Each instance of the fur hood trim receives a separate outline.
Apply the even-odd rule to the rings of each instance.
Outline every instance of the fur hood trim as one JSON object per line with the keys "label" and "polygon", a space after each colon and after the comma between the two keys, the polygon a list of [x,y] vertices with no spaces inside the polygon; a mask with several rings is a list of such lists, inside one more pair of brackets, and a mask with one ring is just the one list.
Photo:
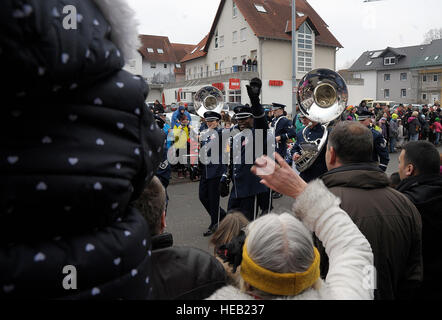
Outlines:
{"label": "fur hood trim", "polygon": [[112,29],[111,34],[111,39],[122,52],[126,61],[135,57],[136,52],[141,46],[138,30],[139,23],[135,16],[135,11],[131,8],[126,0],[93,0],[102,13],[105,18],[111,26]]}

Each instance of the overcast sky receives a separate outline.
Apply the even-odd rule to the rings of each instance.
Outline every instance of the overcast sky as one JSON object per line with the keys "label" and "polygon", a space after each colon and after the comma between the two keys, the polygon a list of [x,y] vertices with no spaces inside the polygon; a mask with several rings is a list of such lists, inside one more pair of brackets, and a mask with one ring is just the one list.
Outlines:
{"label": "overcast sky", "polygon": [[[427,31],[433,28],[442,28],[442,0],[387,0],[365,3],[361,0],[307,0],[328,25],[329,29],[343,46],[337,53],[337,68],[347,67],[365,51],[370,50],[382,49],[388,47],[401,47],[421,44]],[[128,0],[132,7],[136,10],[140,24],[139,32],[144,34],[168,36],[171,42],[197,44],[209,32],[217,10],[220,0]]]}

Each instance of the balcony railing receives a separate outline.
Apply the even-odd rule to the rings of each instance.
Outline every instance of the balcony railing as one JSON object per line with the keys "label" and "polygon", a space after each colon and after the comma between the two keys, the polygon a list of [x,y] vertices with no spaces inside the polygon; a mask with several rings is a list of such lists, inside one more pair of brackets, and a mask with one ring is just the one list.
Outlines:
{"label": "balcony railing", "polygon": [[208,71],[200,73],[192,74],[186,74],[186,80],[190,80],[206,78],[216,76],[241,72],[257,72],[257,66],[253,66],[248,67],[247,65],[246,67],[240,66],[233,66],[229,68],[220,69],[216,70]]}

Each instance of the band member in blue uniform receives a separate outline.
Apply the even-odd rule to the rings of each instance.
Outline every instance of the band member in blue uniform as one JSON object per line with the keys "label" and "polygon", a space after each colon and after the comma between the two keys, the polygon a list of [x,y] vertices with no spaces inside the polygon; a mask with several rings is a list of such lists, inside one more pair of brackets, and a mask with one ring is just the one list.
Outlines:
{"label": "band member in blue uniform", "polygon": [[[312,165],[302,172],[300,173],[300,177],[307,182],[311,181],[317,178],[323,174],[328,171],[326,165],[325,158],[326,148],[324,147],[319,154],[315,160]],[[308,141],[314,141],[323,137],[324,131],[324,127],[320,123],[312,121],[305,121],[309,119],[304,117],[304,121],[308,127],[305,130],[305,135]],[[303,144],[306,142],[303,134],[304,130],[302,130],[296,134],[296,142],[291,151],[293,160],[296,161],[301,157]],[[325,144],[328,142],[326,140]]]}
{"label": "band member in blue uniform", "polygon": [[378,163],[380,169],[381,169],[385,172],[387,168],[389,161],[389,153],[387,147],[387,142],[384,138],[382,134],[373,128],[372,124],[371,119],[375,117],[375,115],[368,111],[360,110],[362,111],[357,112],[359,121],[370,129],[373,135],[373,152],[372,161]]}
{"label": "band member in blue uniform", "polygon": [[[277,103],[272,103],[272,108],[274,116],[270,125],[276,142],[276,152],[280,154],[283,159],[285,159],[287,154],[287,142],[288,140],[296,137],[296,131],[291,121],[284,115],[284,111],[285,105]],[[282,197],[281,193],[273,192],[273,198],[277,199]]]}
{"label": "band member in blue uniform", "polygon": [[157,170],[156,175],[159,179],[164,187],[166,192],[166,211],[169,199],[168,195],[167,190],[171,176],[171,166],[167,159],[168,149],[167,133],[164,130],[166,125],[165,118],[165,113],[159,113],[154,116],[157,124],[163,130],[164,136],[164,145],[162,162],[160,164]]}
{"label": "band member in blue uniform", "polygon": [[221,119],[221,115],[213,111],[206,111],[204,116],[207,126],[206,130],[201,131],[200,136],[201,147],[200,152],[200,167],[201,177],[199,187],[199,199],[212,219],[207,231],[202,235],[208,236],[212,235],[218,226],[218,222],[225,217],[226,213],[219,205],[220,200],[219,185],[221,177],[226,169],[226,165],[222,161],[222,129],[219,128],[219,123]]}
{"label": "band member in blue uniform", "polygon": [[[228,210],[237,210],[241,212],[251,221],[257,216],[258,206],[262,211],[261,215],[271,210],[271,195],[270,191],[267,187],[260,183],[260,179],[250,171],[256,159],[261,155],[256,149],[257,145],[262,148],[263,153],[271,155],[274,153],[266,149],[268,145],[267,141],[273,142],[274,138],[268,131],[268,125],[263,108],[260,103],[259,99],[259,95],[261,88],[261,82],[258,78],[253,78],[247,88],[252,107],[241,105],[234,108],[235,118],[238,122],[238,127],[239,131],[231,140],[231,148],[230,152],[233,156],[229,165],[230,173],[226,172],[221,179],[220,190],[224,190],[221,194],[226,195],[225,190],[229,190],[225,182],[231,179],[233,184],[228,204]],[[257,133],[256,129],[263,130]],[[267,137],[269,133],[271,140]]]}

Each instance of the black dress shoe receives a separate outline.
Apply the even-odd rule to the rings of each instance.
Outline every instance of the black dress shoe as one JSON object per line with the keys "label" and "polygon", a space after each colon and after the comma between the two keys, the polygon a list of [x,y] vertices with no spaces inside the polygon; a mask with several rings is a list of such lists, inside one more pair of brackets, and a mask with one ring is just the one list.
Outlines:
{"label": "black dress shoe", "polygon": [[213,229],[208,229],[204,234],[203,232],[203,236],[206,237],[211,235],[215,232],[214,231]]}

